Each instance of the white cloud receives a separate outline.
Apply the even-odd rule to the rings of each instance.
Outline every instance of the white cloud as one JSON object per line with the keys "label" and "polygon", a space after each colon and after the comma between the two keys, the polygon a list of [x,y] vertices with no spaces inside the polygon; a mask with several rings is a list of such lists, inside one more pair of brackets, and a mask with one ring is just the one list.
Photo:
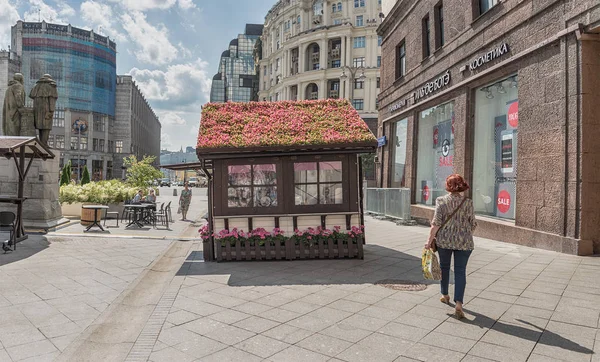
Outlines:
{"label": "white cloud", "polygon": [[170,8],[176,4],[177,0],[109,0],[114,3],[118,3],[125,8],[129,10],[138,11],[145,11],[149,10],[160,9],[165,10]]}
{"label": "white cloud", "polygon": [[189,49],[184,46],[182,42],[179,42],[177,46],[179,49],[180,53],[183,58],[190,58],[192,57],[192,53]]}
{"label": "white cloud", "polygon": [[117,30],[115,25],[113,22],[113,10],[110,5],[97,2],[93,0],[84,1],[80,6],[80,11],[82,19],[87,23],[92,25],[94,29],[93,30],[98,32],[103,35],[106,35],[120,43],[125,42],[127,38]]}
{"label": "white cloud", "polygon": [[134,79],[149,100],[154,100],[159,108],[172,109],[172,107],[176,107],[178,111],[196,112],[200,114],[200,106],[207,102],[210,94],[211,78],[208,73],[208,63],[200,59],[196,60],[198,61],[182,64],[177,64],[168,66],[166,71],[133,68],[129,73]]}
{"label": "white cloud", "polygon": [[68,20],[66,19],[65,15],[59,13],[56,9],[49,5],[44,2],[44,0],[29,0],[30,7],[28,11],[25,12],[24,17],[24,21],[35,21],[44,20],[52,23],[67,24]]}
{"label": "white cloud", "polygon": [[10,40],[11,28],[20,18],[17,10],[15,6],[11,4],[11,0],[0,0],[0,9],[3,9],[0,13],[0,48],[5,49],[10,45]]}
{"label": "white cloud", "polygon": [[182,118],[179,112],[167,111],[168,112],[163,112],[159,113],[159,118],[162,125],[184,125],[186,124],[186,120]]}
{"label": "white cloud", "polygon": [[187,10],[191,9],[196,8],[196,4],[192,1],[194,0],[178,0],[178,4],[179,8],[184,9],[182,10]]}
{"label": "white cloud", "polygon": [[168,38],[168,29],[162,24],[158,24],[156,28],[147,22],[145,14],[135,11],[129,14],[123,14],[121,17],[123,29],[128,33],[129,37],[135,44],[139,48],[133,52],[137,59],[142,62],[158,65],[163,65],[171,62],[176,59],[178,55],[178,51],[176,47],[172,45]]}
{"label": "white cloud", "polygon": [[57,1],[57,3],[59,10],[58,12],[60,16],[69,17],[75,16],[76,12],[70,5],[63,1]]}
{"label": "white cloud", "polygon": [[162,132],[161,135],[161,150],[164,149],[170,149],[173,145],[169,134]]}

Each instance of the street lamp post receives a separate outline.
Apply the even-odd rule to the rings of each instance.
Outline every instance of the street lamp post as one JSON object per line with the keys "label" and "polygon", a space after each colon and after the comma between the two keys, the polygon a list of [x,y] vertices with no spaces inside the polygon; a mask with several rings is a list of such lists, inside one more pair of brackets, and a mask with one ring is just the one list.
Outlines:
{"label": "street lamp post", "polygon": [[[366,77],[364,73],[365,69],[364,66],[355,67],[351,67],[344,65],[342,68],[342,73],[339,78],[344,81],[348,79],[349,81],[348,83],[350,87],[350,102],[354,105],[353,100],[354,102],[354,80],[357,79],[361,81],[365,81]],[[360,68],[361,72],[357,78],[356,73]],[[347,69],[350,74],[350,77],[345,73]]]}

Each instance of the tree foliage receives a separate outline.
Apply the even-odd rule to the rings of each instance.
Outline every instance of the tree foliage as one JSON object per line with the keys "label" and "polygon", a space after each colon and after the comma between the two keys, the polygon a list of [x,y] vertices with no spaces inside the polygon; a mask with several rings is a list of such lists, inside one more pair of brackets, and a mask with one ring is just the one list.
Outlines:
{"label": "tree foliage", "polygon": [[124,164],[127,168],[126,177],[126,182],[134,187],[145,188],[149,186],[153,180],[162,178],[162,173],[152,165],[156,158],[155,156],[145,156],[139,161],[135,155],[132,155],[124,158]]}
{"label": "tree foliage", "polygon": [[67,185],[70,184],[71,176],[71,165],[69,160],[64,166],[61,172],[60,185],[61,186]]}
{"label": "tree foliage", "polygon": [[84,168],[81,179],[81,185],[84,185],[90,183],[90,176],[89,171],[86,164],[86,166],[84,166]]}

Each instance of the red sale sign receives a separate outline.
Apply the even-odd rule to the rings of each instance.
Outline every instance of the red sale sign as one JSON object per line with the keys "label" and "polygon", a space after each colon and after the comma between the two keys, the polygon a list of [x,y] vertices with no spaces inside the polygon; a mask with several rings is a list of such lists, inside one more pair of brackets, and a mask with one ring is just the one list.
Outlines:
{"label": "red sale sign", "polygon": [[426,185],[423,189],[422,193],[423,199],[424,201],[428,201],[430,197],[430,188],[427,186]]}
{"label": "red sale sign", "polygon": [[502,213],[506,213],[510,210],[511,202],[511,198],[509,193],[505,190],[501,190],[498,194],[497,200],[497,204],[498,210]]}
{"label": "red sale sign", "polygon": [[433,134],[433,143],[436,148],[439,142],[439,129],[437,128],[435,128]]}
{"label": "red sale sign", "polygon": [[518,127],[518,100],[517,102],[513,102],[509,107],[508,112],[508,123],[509,123],[511,127],[516,128]]}

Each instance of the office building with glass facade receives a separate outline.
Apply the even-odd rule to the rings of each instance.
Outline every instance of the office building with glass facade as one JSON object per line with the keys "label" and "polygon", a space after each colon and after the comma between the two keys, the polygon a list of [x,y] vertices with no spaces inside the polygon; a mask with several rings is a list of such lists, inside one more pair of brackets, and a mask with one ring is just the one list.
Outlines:
{"label": "office building with glass facade", "polygon": [[412,191],[412,216],[424,220],[432,220],[436,198],[445,194],[445,178],[452,173],[462,174],[472,185],[466,196],[472,198],[479,225],[476,232],[479,236],[567,253],[585,255],[600,252],[600,152],[596,146],[600,131],[597,115],[600,111],[600,20],[597,1],[585,0],[570,2],[551,0],[540,6],[536,1],[456,0],[396,0],[378,30],[383,39],[382,87],[379,99],[379,137],[386,137],[387,143],[379,148],[380,165],[377,182],[383,187],[409,187]]}
{"label": "office building with glass facade", "polygon": [[210,97],[210,102],[220,103],[229,101],[238,102],[247,102],[257,100],[257,79],[254,60],[254,48],[257,41],[262,33],[263,25],[259,24],[247,24],[244,33],[231,41],[227,50],[222,53],[217,74],[213,78]]}

